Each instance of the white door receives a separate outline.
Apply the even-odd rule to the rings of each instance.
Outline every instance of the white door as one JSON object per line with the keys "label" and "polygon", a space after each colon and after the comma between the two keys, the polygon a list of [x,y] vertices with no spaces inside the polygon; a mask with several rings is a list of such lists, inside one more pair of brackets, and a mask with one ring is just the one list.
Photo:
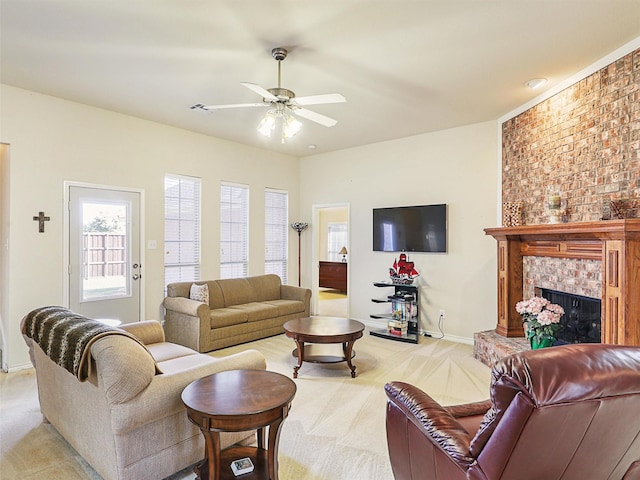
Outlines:
{"label": "white door", "polygon": [[69,195],[69,309],[90,318],[113,319],[126,323],[136,322],[140,320],[140,290],[142,270],[140,259],[140,192],[112,189],[70,186]]}

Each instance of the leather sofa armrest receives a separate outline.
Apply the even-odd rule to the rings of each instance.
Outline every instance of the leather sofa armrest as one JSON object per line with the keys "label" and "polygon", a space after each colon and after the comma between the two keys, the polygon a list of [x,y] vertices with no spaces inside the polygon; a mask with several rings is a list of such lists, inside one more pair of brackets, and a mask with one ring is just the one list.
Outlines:
{"label": "leather sofa armrest", "polygon": [[170,310],[185,315],[203,318],[207,318],[209,315],[210,309],[207,304],[187,298],[181,297],[165,297],[163,304],[166,310]]}
{"label": "leather sofa armrest", "polygon": [[443,407],[454,417],[457,418],[473,416],[477,416],[479,415],[484,416],[491,407],[492,405],[491,400],[486,400],[477,402],[469,403]]}
{"label": "leather sofa armrest", "polygon": [[447,410],[427,394],[416,387],[402,382],[390,382],[385,385],[385,390],[389,402],[393,403],[418,429],[421,433],[444,451],[453,460],[461,466],[468,466],[473,460],[469,452],[469,448],[472,437],[462,425]]}
{"label": "leather sofa armrest", "polygon": [[120,328],[137,337],[143,344],[148,345],[155,343],[161,343],[165,341],[164,331],[161,324],[156,320],[148,320],[144,321],[121,325]]}

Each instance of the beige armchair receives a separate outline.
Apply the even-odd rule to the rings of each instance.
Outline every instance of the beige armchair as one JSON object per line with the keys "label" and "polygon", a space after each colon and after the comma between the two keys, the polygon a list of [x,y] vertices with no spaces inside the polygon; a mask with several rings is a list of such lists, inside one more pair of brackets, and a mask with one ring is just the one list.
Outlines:
{"label": "beige armchair", "polygon": [[[200,430],[190,423],[180,397],[183,389],[194,380],[220,371],[240,369],[266,369],[265,359],[258,351],[252,350],[220,358],[200,354],[186,347],[165,342],[162,326],[156,321],[145,321],[121,327],[140,339],[144,345],[125,335],[107,335],[96,340],[91,347],[91,370],[87,381],[82,382],[67,370],[53,362],[35,341],[25,336],[36,372],[39,398],[42,413],[68,443],[106,480],[162,479],[201,460],[204,452],[204,442]],[[222,433],[223,448],[251,437],[252,432]]]}

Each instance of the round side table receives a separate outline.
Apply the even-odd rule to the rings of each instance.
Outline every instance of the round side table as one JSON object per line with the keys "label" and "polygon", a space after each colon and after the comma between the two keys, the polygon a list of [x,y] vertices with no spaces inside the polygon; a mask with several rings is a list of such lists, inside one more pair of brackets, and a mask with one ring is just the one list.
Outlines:
{"label": "round side table", "polygon": [[[233,461],[246,457],[250,458],[254,465],[253,472],[241,475],[240,479],[252,479],[278,480],[278,444],[281,425],[288,414],[291,402],[296,392],[296,384],[286,376],[273,372],[261,370],[236,370],[217,373],[194,381],[185,388],[181,398],[186,407],[189,420],[201,429],[205,440],[205,458],[193,469],[200,480],[227,480],[236,478],[230,466]],[[257,429],[257,447],[245,446],[233,446],[221,451],[220,444],[220,432],[233,432]]]}

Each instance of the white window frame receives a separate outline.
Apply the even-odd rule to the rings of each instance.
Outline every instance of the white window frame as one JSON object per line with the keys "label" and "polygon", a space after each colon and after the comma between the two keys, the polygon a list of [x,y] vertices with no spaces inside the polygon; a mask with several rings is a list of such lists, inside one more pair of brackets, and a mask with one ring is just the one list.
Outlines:
{"label": "white window frame", "polygon": [[282,284],[287,284],[288,280],[288,230],[289,226],[288,217],[288,192],[270,188],[265,188],[265,274],[273,273],[280,276]]}
{"label": "white window frame", "polygon": [[248,246],[249,242],[249,185],[222,182],[220,192],[220,278],[239,278],[248,276],[249,256]]}
{"label": "white window frame", "polygon": [[[186,281],[196,281],[200,279],[201,256],[201,178],[174,174],[165,174],[164,181],[164,268],[165,288],[170,283]],[[169,187],[168,182],[173,182],[177,188],[177,195],[167,195]]]}

